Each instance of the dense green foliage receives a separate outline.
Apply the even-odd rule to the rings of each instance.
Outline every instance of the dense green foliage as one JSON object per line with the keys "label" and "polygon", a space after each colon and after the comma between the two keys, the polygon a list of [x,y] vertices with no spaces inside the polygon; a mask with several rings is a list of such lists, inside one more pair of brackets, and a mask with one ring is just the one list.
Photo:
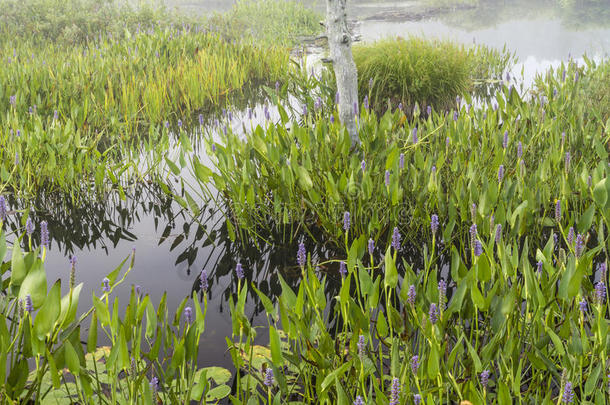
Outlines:
{"label": "dense green foliage", "polygon": [[432,41],[421,38],[413,37],[407,39],[387,39],[373,43],[354,46],[354,58],[359,74],[359,92],[361,99],[366,96],[377,111],[385,111],[386,103],[389,99],[392,105],[402,104],[408,112],[416,103],[424,107],[429,105],[440,111],[454,107],[456,97],[473,91],[477,83],[477,95],[486,96],[494,93],[498,86],[488,86],[491,82],[496,83],[501,80],[503,72],[510,69],[514,58],[506,50],[502,52],[483,46],[466,47],[446,41]]}
{"label": "dense green foliage", "polygon": [[[552,221],[555,202],[559,200],[569,224],[584,232],[600,220],[608,225],[606,200],[593,191],[606,192],[607,160],[605,122],[597,118],[599,111],[595,106],[589,110],[579,89],[589,76],[596,77],[598,68],[592,62],[585,68],[571,63],[546,79],[540,89],[541,97],[523,98],[512,87],[505,87],[493,102],[481,109],[469,108],[468,96],[459,109],[445,114],[433,111],[429,118],[408,122],[401,111],[395,109],[378,118],[362,105],[358,120],[362,144],[359,153],[349,153],[350,144],[346,133],[337,121],[333,123],[318,110],[312,110],[299,126],[283,115],[282,123],[253,128],[244,141],[230,132],[219,141],[213,154],[213,175],[199,168],[198,161],[193,163],[203,185],[210,180],[228,201],[230,209],[226,214],[236,228],[245,229],[256,235],[258,229],[286,228],[288,238],[303,230],[316,239],[331,239],[339,246],[345,246],[340,224],[344,211],[350,211],[355,234],[389,238],[390,230],[396,225],[410,241],[417,243],[433,213],[441,219],[444,241],[467,247],[466,232],[470,224],[495,216],[495,224],[501,224],[513,239],[525,236],[539,238]],[[480,229],[494,232],[483,222]]]}

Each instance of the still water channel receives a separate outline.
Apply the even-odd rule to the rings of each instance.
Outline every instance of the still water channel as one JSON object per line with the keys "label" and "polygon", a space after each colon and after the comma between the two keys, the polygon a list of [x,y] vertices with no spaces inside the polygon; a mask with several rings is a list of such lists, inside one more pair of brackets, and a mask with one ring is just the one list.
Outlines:
{"label": "still water channel", "polygon": [[[256,283],[261,290],[273,296],[279,292],[278,271],[296,285],[298,281],[296,262],[296,245],[246,246],[231,242],[216,207],[211,205],[196,219],[154,185],[142,183],[132,187],[125,201],[110,193],[105,200],[74,205],[60,198],[49,196],[41,197],[33,205],[36,221],[47,220],[53,239],[46,266],[50,283],[59,277],[67,281],[69,274],[69,256],[77,256],[77,283],[84,282],[81,307],[89,305],[91,290],[100,293],[101,279],[136,248],[136,264],[125,284],[114,291],[121,297],[128,296],[132,285],[139,285],[157,304],[165,291],[170,312],[197,287],[198,275],[204,268],[210,276],[209,302],[205,332],[200,348],[200,366],[216,365],[230,367],[231,362],[226,350],[225,337],[231,335],[231,324],[227,298],[236,290],[234,269],[238,261],[242,263],[248,280]],[[558,7],[555,2],[498,2],[486,7],[432,8],[425,4],[414,2],[371,3],[354,1],[350,3],[350,16],[358,21],[356,29],[364,42],[388,36],[422,35],[427,37],[446,38],[465,43],[483,43],[501,49],[505,44],[520,60],[514,71],[520,73],[523,68],[523,83],[528,86],[537,74],[572,57],[581,59],[584,53],[597,58],[606,57],[610,47],[610,17],[610,3],[600,0],[601,9],[569,11]],[[247,310],[255,326],[265,326],[266,318],[258,316],[262,308],[251,295]],[[192,1],[177,4],[186,11],[211,12],[210,3]],[[321,246],[307,245],[315,260],[333,257],[335,253]],[[234,113],[234,130],[240,130],[247,114]],[[230,2],[216,2],[211,4],[221,11]],[[255,120],[262,120],[263,112],[259,104]],[[258,343],[266,343],[266,334],[261,330]],[[336,269],[331,269],[328,276],[337,278]],[[201,148],[202,161],[206,151]]]}

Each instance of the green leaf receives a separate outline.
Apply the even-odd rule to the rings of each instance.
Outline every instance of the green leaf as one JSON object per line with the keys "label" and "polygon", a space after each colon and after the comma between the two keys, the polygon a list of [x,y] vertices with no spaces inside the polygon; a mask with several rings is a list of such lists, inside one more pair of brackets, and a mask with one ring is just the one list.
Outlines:
{"label": "green leaf", "polygon": [[34,334],[41,340],[52,332],[54,326],[60,316],[61,306],[61,281],[57,280],[50,290],[42,306],[36,315],[34,322]]}
{"label": "green leaf", "polygon": [[605,207],[606,203],[608,199],[607,182],[607,178],[604,178],[595,185],[593,189],[593,198],[596,203],[601,207]]}
{"label": "green leaf", "polygon": [[78,355],[69,340],[64,341],[65,357],[66,366],[72,374],[76,376],[80,374],[80,365]]}
{"label": "green leaf", "polygon": [[14,244],[12,249],[11,278],[10,284],[14,286],[20,286],[26,276],[26,270],[22,252],[18,240]]}
{"label": "green leaf", "polygon": [[46,273],[41,260],[37,258],[33,266],[32,270],[28,272],[23,281],[19,290],[19,299],[24,299],[28,294],[31,297],[34,308],[39,308],[43,303],[47,294],[47,282]]}
{"label": "green leaf", "polygon": [[385,256],[385,271],[384,284],[386,288],[396,288],[398,281],[398,275],[395,263],[393,257],[391,253],[391,246],[388,246]]}
{"label": "green leaf", "polygon": [[281,351],[281,345],[279,335],[276,329],[272,326],[270,326],[269,331],[270,347],[272,358],[272,360],[276,367],[280,367],[284,365],[284,360]]}
{"label": "green leaf", "polygon": [[297,175],[300,186],[306,191],[312,189],[313,185],[312,179],[306,169],[302,166],[297,166]]}

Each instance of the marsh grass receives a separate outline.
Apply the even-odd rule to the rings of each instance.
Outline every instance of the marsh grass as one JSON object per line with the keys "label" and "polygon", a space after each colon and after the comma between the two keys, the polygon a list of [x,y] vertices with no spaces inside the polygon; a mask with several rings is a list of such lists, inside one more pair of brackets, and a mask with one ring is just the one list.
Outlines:
{"label": "marsh grass", "polygon": [[373,43],[354,46],[354,57],[358,70],[358,84],[360,97],[368,96],[369,102],[379,113],[386,110],[388,99],[394,107],[401,103],[407,112],[417,103],[424,111],[428,105],[439,111],[446,110],[455,107],[455,98],[474,90],[476,80],[478,94],[485,95],[492,93],[492,89],[488,89],[486,85],[494,80],[501,78],[502,72],[509,68],[514,58],[506,51],[495,51],[483,46],[466,47],[447,41],[436,41],[412,37],[407,39],[402,38],[381,40]]}

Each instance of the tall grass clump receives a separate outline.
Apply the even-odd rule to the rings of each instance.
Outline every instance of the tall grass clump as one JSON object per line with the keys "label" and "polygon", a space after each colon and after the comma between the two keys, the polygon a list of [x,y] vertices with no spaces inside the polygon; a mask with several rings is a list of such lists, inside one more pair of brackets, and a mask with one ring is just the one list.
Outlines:
{"label": "tall grass clump", "polygon": [[438,110],[450,109],[455,103],[455,98],[473,90],[474,81],[484,82],[490,78],[497,79],[510,65],[512,57],[505,52],[494,51],[482,46],[468,48],[446,41],[432,41],[421,38],[413,37],[407,39],[402,38],[381,40],[373,43],[354,46],[354,58],[358,71],[358,85],[361,98],[367,96],[370,104],[380,111],[384,111],[389,99],[393,106],[401,104],[405,107],[411,107],[417,104],[425,108],[429,105]]}
{"label": "tall grass clump", "polygon": [[324,19],[322,15],[307,7],[301,1],[287,0],[238,0],[229,12],[211,18],[210,23],[212,29],[217,30],[229,38],[239,39],[245,36],[250,36],[257,41],[268,44],[277,44],[287,46],[297,45],[299,37],[316,35],[322,31],[319,21]]}

